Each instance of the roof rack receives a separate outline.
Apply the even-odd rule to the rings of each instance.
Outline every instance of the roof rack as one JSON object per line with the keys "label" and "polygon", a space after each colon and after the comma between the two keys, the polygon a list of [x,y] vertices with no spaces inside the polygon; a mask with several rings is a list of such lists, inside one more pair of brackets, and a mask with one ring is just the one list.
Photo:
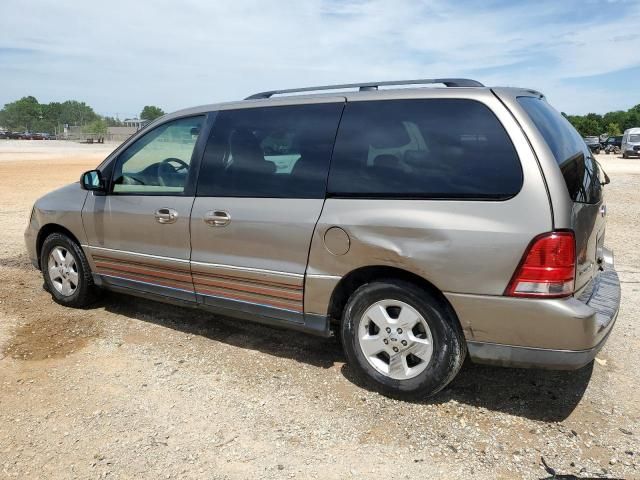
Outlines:
{"label": "roof rack", "polygon": [[378,90],[379,87],[384,86],[412,85],[431,84],[443,84],[448,87],[485,87],[482,83],[471,79],[459,78],[440,78],[436,79],[423,79],[359,83],[332,85],[289,89],[275,90],[257,93],[245,98],[245,100],[254,99],[267,99],[274,95],[327,90],[332,90],[354,88],[359,88],[360,91],[365,91]]}

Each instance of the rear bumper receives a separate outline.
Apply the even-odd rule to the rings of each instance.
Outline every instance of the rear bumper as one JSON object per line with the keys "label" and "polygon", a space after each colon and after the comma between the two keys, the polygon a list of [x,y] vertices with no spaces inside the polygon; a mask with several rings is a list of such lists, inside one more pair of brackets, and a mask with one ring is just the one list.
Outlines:
{"label": "rear bumper", "polygon": [[453,294],[447,295],[458,315],[464,330],[471,359],[476,362],[507,366],[558,369],[576,369],[590,362],[604,345],[617,317],[620,301],[620,284],[614,266],[610,263],[578,297],[553,300],[519,299],[504,297],[473,296]]}
{"label": "rear bumper", "polygon": [[562,370],[572,370],[581,368],[592,361],[605,343],[611,330],[610,328],[607,334],[594,348],[579,351],[569,350],[558,350],[516,346],[477,342],[467,342],[470,357],[475,363],[479,363],[500,366],[524,368],[532,368]]}

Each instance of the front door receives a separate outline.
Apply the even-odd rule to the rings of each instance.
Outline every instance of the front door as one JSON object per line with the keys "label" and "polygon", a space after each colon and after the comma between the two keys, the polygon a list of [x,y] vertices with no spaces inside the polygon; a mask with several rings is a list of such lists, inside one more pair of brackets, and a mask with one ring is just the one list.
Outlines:
{"label": "front door", "polygon": [[329,164],[333,143],[345,100],[340,96],[312,104],[239,109],[219,112],[205,150],[191,220],[192,272],[196,295],[202,303],[297,323],[303,323],[303,291],[310,241],[324,202]]}
{"label": "front door", "polygon": [[138,139],[119,154],[115,160],[108,195],[89,194],[83,210],[83,223],[87,234],[93,270],[105,284],[145,291],[149,293],[195,301],[189,263],[190,252],[189,217],[194,198],[196,168],[191,168],[196,144],[205,116],[177,118],[160,125]]}

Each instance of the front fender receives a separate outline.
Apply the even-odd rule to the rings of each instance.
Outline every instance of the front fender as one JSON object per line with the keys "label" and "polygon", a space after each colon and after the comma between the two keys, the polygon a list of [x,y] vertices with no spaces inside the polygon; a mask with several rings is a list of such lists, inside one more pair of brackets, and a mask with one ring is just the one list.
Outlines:
{"label": "front fender", "polygon": [[28,227],[25,233],[25,239],[27,250],[33,264],[38,267],[38,250],[48,232],[66,230],[81,244],[86,244],[86,236],[82,222],[82,211],[88,192],[80,188],[80,183],[74,183],[53,191],[38,199],[34,205]]}

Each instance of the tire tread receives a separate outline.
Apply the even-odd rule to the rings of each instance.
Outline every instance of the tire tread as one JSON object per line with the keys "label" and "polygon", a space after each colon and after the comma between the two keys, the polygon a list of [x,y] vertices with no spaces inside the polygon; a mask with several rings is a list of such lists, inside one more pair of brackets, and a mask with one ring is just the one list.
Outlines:
{"label": "tire tread", "polygon": [[[362,285],[351,295],[343,312],[341,333],[343,348],[357,378],[364,383],[372,386],[387,396],[408,400],[420,400],[434,395],[443,389],[455,378],[466,358],[467,350],[463,332],[453,309],[443,298],[411,282],[393,278],[384,278]],[[434,356],[431,361],[439,362],[433,370],[429,368],[413,379],[399,381],[388,378],[375,371],[364,359],[360,359],[357,350],[357,318],[350,318],[353,311],[360,302],[375,301],[382,291],[394,292],[403,301],[412,300],[412,306],[424,314],[425,308],[430,308],[433,315],[427,315],[429,323],[435,322],[434,315],[442,325],[430,325],[431,329],[438,328],[441,346],[450,351],[440,361]]]}

